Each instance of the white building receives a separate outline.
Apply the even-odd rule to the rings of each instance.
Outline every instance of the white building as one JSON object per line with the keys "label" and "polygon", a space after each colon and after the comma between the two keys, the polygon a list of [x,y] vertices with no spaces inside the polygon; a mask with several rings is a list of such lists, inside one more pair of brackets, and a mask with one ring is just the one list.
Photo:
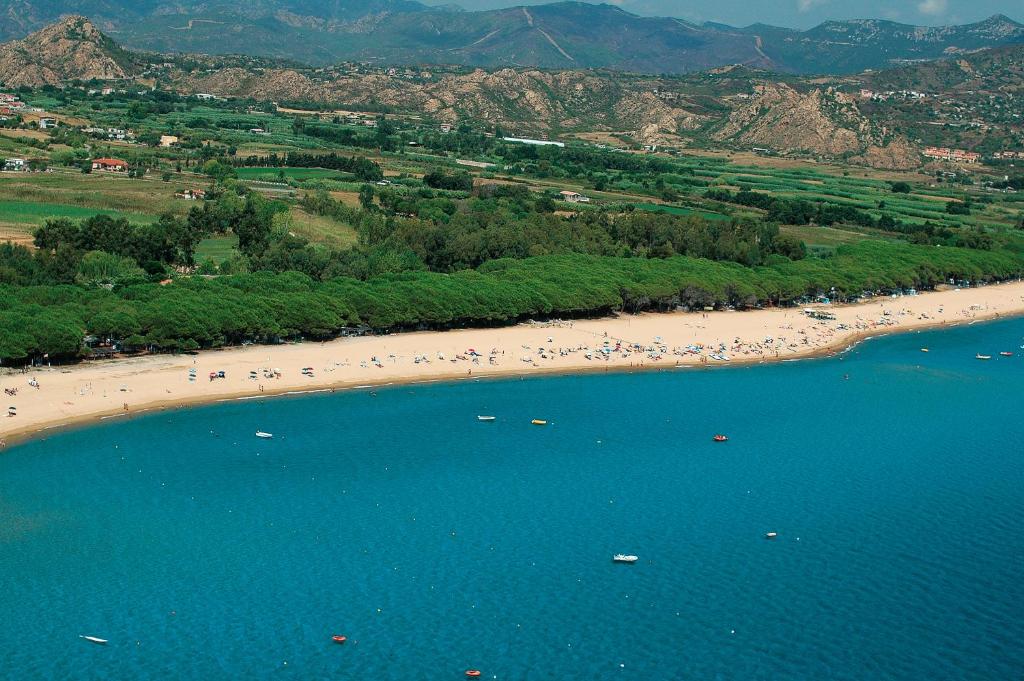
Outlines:
{"label": "white building", "polygon": [[4,161],[3,170],[6,171],[25,171],[27,167],[25,159],[17,158],[9,158]]}
{"label": "white building", "polygon": [[518,143],[531,145],[548,146],[565,147],[564,143],[555,141],[531,139],[529,138],[502,137],[503,141],[513,143]]}
{"label": "white building", "polygon": [[566,190],[560,192],[561,200],[571,203],[586,203],[590,202],[590,198],[576,192]]}

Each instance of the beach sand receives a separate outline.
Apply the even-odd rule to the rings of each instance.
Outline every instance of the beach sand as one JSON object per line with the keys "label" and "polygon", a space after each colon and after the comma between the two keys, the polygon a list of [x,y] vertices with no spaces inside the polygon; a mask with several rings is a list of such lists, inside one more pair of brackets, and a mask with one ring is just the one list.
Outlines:
{"label": "beach sand", "polygon": [[[567,372],[665,369],[779,361],[836,352],[868,336],[1024,314],[1024,281],[991,286],[876,299],[856,305],[813,307],[834,314],[835,320],[814,320],[797,307],[737,312],[729,311],[627,315],[599,319],[521,324],[513,327],[408,333],[269,346],[251,346],[187,355],[158,355],[127,359],[93,361],[74,366],[30,368],[0,374],[0,388],[18,391],[13,396],[5,393],[0,418],[0,439],[7,443],[58,427],[101,418],[123,418],[153,410],[255,396],[409,383]],[[1017,350],[1013,348],[977,348],[982,355]],[[226,377],[210,380],[209,373],[221,371]],[[17,416],[5,416],[11,406]]]}

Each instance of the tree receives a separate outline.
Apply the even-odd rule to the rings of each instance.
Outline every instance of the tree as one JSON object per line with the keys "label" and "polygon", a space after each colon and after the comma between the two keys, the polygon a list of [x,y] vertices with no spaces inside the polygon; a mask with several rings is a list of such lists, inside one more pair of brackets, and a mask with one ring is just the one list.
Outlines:
{"label": "tree", "polygon": [[890,185],[892,193],[909,194],[911,191],[911,186],[909,183],[901,181],[891,182]]}
{"label": "tree", "polygon": [[133,259],[116,255],[101,251],[90,251],[84,255],[79,265],[75,280],[81,286],[114,286],[145,281],[145,273]]}
{"label": "tree", "polygon": [[366,210],[371,210],[375,207],[374,200],[374,189],[371,185],[365,184],[361,186],[359,193],[359,201],[361,206]]}

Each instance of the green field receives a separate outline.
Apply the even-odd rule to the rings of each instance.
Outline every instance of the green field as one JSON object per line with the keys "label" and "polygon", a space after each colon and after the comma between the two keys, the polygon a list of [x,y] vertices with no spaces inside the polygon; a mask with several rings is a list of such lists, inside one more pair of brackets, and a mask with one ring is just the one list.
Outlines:
{"label": "green field", "polygon": [[338,171],[319,168],[269,168],[248,167],[236,169],[237,176],[241,179],[252,180],[279,181],[281,172],[285,178],[301,181],[311,179],[332,179],[343,180],[352,178],[351,174],[343,173]]}
{"label": "green field", "polygon": [[153,218],[149,215],[65,204],[55,203],[15,201],[0,200],[0,224],[9,226],[20,225],[31,227],[42,225],[49,218],[60,218],[83,219],[99,214],[122,217],[126,217],[130,221],[137,224],[152,222]]}

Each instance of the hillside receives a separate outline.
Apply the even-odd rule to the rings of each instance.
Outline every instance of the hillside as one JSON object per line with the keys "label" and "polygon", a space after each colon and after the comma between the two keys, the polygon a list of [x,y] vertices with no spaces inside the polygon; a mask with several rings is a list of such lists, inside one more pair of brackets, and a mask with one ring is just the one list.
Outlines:
{"label": "hillside", "polygon": [[0,45],[0,81],[9,87],[53,85],[72,79],[124,79],[131,73],[133,58],[84,17],[70,17],[28,36],[23,40]]}
{"label": "hillside", "polygon": [[731,64],[743,64],[795,73],[855,73],[867,68],[880,69],[911,60],[930,59],[1024,41],[1024,26],[1002,16],[963,26],[927,28],[874,20],[831,22],[803,31],[760,25],[738,28],[717,24],[697,25],[671,18],[640,17],[609,4],[568,2],[485,11],[462,11],[452,7],[429,7],[412,0],[255,0],[240,4],[231,0],[0,0],[0,39],[19,38],[67,13],[87,15],[103,30],[131,48],[157,51],[220,54],[235,53],[327,64],[345,60],[363,60],[384,64],[457,64],[475,67],[607,68],[644,73],[684,73]]}
{"label": "hillside", "polygon": [[930,144],[986,151],[1024,146],[1020,101],[1024,63],[1024,45],[977,52],[957,59],[916,65],[849,78],[806,78],[735,65],[682,76],[643,77],[614,71],[515,69],[398,69],[348,64],[318,69],[274,60],[236,57],[145,55],[122,50],[87,20],[73,17],[0,49],[0,82],[9,86],[57,84],[72,79],[126,79],[137,73],[164,88],[185,95],[205,93],[300,108],[386,111],[449,123],[465,121],[523,135],[614,135],[640,145],[758,149],[825,159],[842,159],[882,168],[907,169],[921,165],[920,148]]}

